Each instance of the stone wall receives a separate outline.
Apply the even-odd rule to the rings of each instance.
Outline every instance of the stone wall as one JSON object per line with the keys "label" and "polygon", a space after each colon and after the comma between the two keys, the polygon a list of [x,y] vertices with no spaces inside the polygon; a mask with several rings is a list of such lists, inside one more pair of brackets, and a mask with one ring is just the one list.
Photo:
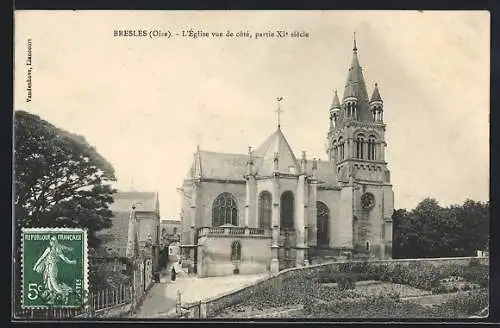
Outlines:
{"label": "stone wall", "polygon": [[292,268],[281,271],[274,276],[260,280],[238,290],[229,292],[220,296],[200,302],[185,304],[181,307],[186,311],[186,317],[193,318],[208,318],[212,317],[225,308],[239,303],[249,298],[252,294],[271,289],[278,293],[289,288],[299,288],[304,285],[303,282],[308,281],[326,272],[338,271],[342,265],[357,263],[367,263],[370,265],[388,265],[389,268],[397,265],[404,266],[417,270],[425,265],[431,265],[437,269],[448,266],[467,266],[473,261],[483,265],[489,265],[489,258],[485,257],[463,257],[461,258],[449,258],[415,259],[383,260],[375,260],[366,262],[360,261],[342,261],[312,265],[304,267]]}
{"label": "stone wall", "polygon": [[[215,276],[223,276],[232,275],[237,266],[240,274],[254,274],[268,272],[271,258],[271,238],[262,236],[223,236],[200,238],[200,242],[198,261],[198,274],[200,277]],[[241,246],[241,261],[236,262],[231,260],[231,244],[236,240],[240,242]]]}

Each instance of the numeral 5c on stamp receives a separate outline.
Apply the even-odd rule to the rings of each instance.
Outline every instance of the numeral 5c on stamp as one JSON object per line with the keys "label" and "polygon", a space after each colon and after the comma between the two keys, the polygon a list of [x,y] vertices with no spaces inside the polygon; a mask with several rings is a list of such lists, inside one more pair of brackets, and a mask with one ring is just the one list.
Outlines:
{"label": "numeral 5c on stamp", "polygon": [[23,308],[71,308],[84,306],[88,287],[88,280],[87,235],[86,230],[69,228],[34,228],[22,230],[22,271],[23,277],[22,304]]}

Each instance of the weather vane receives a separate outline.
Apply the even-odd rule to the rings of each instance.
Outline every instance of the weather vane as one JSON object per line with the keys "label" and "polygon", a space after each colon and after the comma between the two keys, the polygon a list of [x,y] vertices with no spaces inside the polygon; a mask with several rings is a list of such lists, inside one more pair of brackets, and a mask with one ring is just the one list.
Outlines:
{"label": "weather vane", "polygon": [[277,97],[278,107],[276,111],[277,113],[278,124],[278,128],[280,128],[280,115],[283,111],[281,110],[280,103],[283,99],[283,97]]}

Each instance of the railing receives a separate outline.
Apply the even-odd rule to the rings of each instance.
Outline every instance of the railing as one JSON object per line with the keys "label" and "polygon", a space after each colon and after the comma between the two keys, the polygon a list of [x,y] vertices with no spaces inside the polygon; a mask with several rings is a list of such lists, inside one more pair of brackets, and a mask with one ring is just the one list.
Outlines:
{"label": "railing", "polygon": [[264,235],[265,233],[265,229],[257,228],[249,228],[249,234],[252,235]]}
{"label": "railing", "polygon": [[247,235],[256,236],[271,237],[271,230],[264,229],[260,228],[238,227],[203,227],[199,229],[198,235],[199,237],[211,235],[238,235],[242,236]]}
{"label": "railing", "polygon": [[127,286],[123,285],[116,288],[104,290],[99,291],[91,294],[91,305],[93,310],[96,311],[116,306],[125,304],[131,302],[132,298],[132,286]]}
{"label": "railing", "polygon": [[78,317],[93,317],[98,312],[119,306],[129,304],[132,302],[132,286],[128,285],[123,285],[118,287],[89,293],[88,306],[77,308],[61,308],[39,309],[22,309],[16,312],[16,317],[24,319],[66,319]]}
{"label": "railing", "polygon": [[236,235],[241,235],[245,234],[245,228],[240,227],[237,227],[233,228],[226,228],[224,229],[229,229],[229,234]]}
{"label": "railing", "polygon": [[88,310],[84,308],[53,308],[51,309],[23,309],[16,312],[16,317],[24,319],[66,319],[76,317],[83,314],[87,312]]}

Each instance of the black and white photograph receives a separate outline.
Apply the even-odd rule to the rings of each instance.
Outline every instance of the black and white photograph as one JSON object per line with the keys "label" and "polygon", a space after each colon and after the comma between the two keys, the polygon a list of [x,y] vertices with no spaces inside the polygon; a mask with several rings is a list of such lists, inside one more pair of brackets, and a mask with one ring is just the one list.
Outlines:
{"label": "black and white photograph", "polygon": [[[490,175],[490,13],[486,11],[255,10],[221,11],[15,10],[14,17],[13,204],[12,319],[24,321],[244,320],[388,320],[430,319],[437,322],[450,319],[479,320],[489,317]],[[66,229],[84,230],[86,250],[81,254],[57,243],[56,233]],[[29,244],[22,231],[44,231],[44,235],[29,234]],[[32,246],[44,238],[48,238],[43,250]],[[83,259],[79,266],[69,266],[73,258]],[[86,278],[73,287],[73,276]],[[29,262],[42,256],[44,262]]]}

